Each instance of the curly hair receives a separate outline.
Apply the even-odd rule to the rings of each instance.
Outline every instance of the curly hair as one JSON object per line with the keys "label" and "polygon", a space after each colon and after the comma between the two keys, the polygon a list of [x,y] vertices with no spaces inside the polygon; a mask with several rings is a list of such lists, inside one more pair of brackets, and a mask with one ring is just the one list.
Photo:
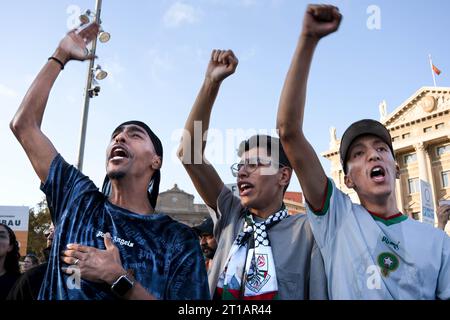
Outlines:
{"label": "curly hair", "polygon": [[6,225],[0,222],[0,226],[2,226],[7,230],[9,237],[9,245],[13,245],[13,249],[9,252],[7,253],[5,261],[5,269],[7,273],[18,274],[20,274],[19,259],[20,259],[19,246],[16,236],[13,230]]}

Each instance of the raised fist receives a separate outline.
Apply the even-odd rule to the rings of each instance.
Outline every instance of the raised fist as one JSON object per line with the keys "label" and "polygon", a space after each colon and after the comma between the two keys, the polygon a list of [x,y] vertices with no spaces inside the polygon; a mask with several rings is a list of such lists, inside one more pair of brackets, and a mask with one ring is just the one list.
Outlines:
{"label": "raised fist", "polygon": [[307,37],[314,38],[318,40],[338,30],[342,17],[337,7],[330,5],[309,5],[307,8],[304,19],[303,26],[302,35]]}
{"label": "raised fist", "polygon": [[234,73],[236,69],[238,64],[238,60],[234,54],[232,50],[213,50],[211,55],[211,59],[208,66],[206,74],[206,78],[211,81],[219,83],[229,76]]}

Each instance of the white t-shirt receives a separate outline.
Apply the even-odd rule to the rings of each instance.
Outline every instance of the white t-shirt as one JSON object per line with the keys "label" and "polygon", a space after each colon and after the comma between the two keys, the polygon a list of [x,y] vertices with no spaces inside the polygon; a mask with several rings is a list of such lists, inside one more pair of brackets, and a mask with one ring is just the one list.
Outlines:
{"label": "white t-shirt", "polygon": [[307,211],[309,220],[317,243],[321,251],[324,261],[330,299],[450,299],[450,238],[443,231],[400,214],[386,220],[368,212],[363,206],[353,203],[348,196],[338,189],[331,180],[328,180],[327,195],[321,212],[314,213],[308,205]]}

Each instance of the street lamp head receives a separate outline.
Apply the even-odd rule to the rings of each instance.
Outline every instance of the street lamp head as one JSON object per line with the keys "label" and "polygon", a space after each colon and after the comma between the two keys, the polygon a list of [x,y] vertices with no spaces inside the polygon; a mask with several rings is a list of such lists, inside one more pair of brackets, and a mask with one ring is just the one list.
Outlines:
{"label": "street lamp head", "polygon": [[99,36],[99,40],[101,43],[105,43],[109,41],[111,37],[110,33],[106,32],[102,30],[101,29]]}
{"label": "street lamp head", "polygon": [[88,8],[84,13],[79,16],[79,19],[82,25],[88,24],[90,21],[90,17],[94,15],[92,13]]}
{"label": "street lamp head", "polygon": [[101,70],[97,70],[95,76],[95,77],[97,80],[101,80],[105,79],[108,75],[109,74],[105,71]]}
{"label": "street lamp head", "polygon": [[97,65],[95,69],[94,70],[94,75],[96,80],[101,80],[105,79],[108,75],[108,73],[102,69],[100,65]]}

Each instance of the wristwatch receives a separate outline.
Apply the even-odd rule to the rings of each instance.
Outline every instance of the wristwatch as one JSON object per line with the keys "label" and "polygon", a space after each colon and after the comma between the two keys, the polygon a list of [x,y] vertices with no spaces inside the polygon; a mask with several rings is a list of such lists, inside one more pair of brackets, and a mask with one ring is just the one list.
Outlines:
{"label": "wristwatch", "polygon": [[131,290],[134,284],[134,281],[126,274],[125,274],[121,276],[111,285],[111,291],[118,296],[122,298]]}

